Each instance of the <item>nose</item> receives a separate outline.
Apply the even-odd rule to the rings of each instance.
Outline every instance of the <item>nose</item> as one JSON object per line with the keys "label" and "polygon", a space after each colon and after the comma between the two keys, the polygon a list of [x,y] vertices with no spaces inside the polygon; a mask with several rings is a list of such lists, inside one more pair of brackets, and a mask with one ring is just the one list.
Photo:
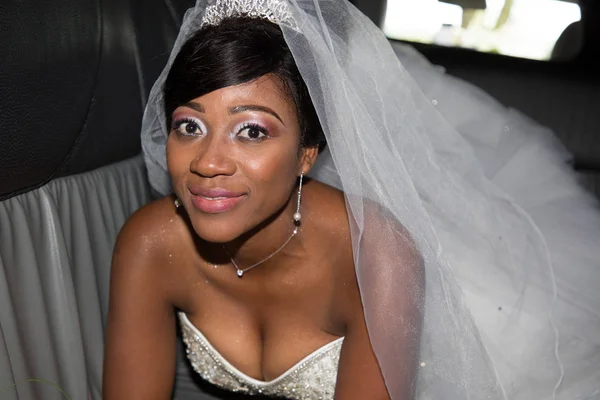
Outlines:
{"label": "nose", "polygon": [[217,135],[210,135],[201,141],[196,158],[194,158],[190,164],[190,171],[200,176],[208,178],[224,175],[229,176],[234,174],[236,165],[231,155],[231,146],[227,139],[221,138]]}

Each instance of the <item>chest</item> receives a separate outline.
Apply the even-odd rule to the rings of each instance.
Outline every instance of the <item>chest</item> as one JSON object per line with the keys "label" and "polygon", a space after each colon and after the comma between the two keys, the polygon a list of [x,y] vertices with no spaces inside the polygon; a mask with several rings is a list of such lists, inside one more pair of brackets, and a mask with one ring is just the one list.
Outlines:
{"label": "chest", "polygon": [[235,367],[250,377],[260,380],[271,380],[283,373],[307,355],[344,334],[343,326],[332,307],[331,293],[327,293],[322,287],[313,292],[301,293],[290,291],[287,296],[278,294],[247,299],[238,297],[218,290],[196,297],[192,307],[186,309],[189,324],[201,332],[206,340],[226,359]]}
{"label": "chest", "polygon": [[259,394],[294,399],[333,399],[335,388],[339,359],[343,338],[336,339],[314,350],[272,379],[258,379],[247,374],[234,365],[218,351],[202,333],[192,324],[184,313],[179,313],[179,319],[181,324],[184,341],[187,347],[188,358],[194,370],[204,379],[226,390],[255,395]]}
{"label": "chest", "polygon": [[345,335],[344,317],[337,306],[345,296],[341,291],[348,288],[339,284],[340,279],[336,272],[339,267],[340,258],[324,253],[323,257],[314,257],[294,264],[292,256],[289,262],[262,266],[239,278],[231,265],[198,268],[198,264],[190,266],[179,282],[177,307],[186,314],[187,326],[191,331],[198,330],[192,335],[188,335],[188,341],[200,332],[203,340],[207,343],[225,360],[240,373],[258,381],[270,381],[283,375],[304,358]]}
{"label": "chest", "polygon": [[222,276],[207,276],[196,282],[188,281],[187,296],[179,309],[186,313],[189,324],[202,333],[203,337],[214,347],[217,352],[237,369],[253,379],[267,381],[278,377],[309,354],[344,335],[344,325],[334,306],[336,294],[333,276],[326,274],[299,273],[295,276],[285,275],[276,280],[259,280],[260,276],[248,274],[241,279],[235,276],[235,271],[224,270],[233,281],[221,282]]}

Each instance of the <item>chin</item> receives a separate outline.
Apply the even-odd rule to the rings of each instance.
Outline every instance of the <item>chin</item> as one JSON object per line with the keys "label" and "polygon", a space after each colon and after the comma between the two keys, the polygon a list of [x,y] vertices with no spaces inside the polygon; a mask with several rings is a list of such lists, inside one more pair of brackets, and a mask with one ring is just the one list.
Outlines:
{"label": "chin", "polygon": [[213,243],[227,243],[233,241],[246,232],[239,224],[234,222],[240,220],[230,215],[219,215],[206,217],[190,216],[191,223],[195,232],[202,240]]}

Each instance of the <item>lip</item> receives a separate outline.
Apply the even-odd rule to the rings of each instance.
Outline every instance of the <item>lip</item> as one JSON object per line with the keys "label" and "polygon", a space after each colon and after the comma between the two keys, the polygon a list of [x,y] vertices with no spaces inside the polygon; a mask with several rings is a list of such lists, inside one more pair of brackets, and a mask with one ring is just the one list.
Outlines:
{"label": "lip", "polygon": [[233,209],[246,198],[246,193],[232,191],[221,188],[213,188],[191,187],[189,189],[193,205],[199,210],[203,212],[212,214],[217,213],[221,213],[229,211]]}

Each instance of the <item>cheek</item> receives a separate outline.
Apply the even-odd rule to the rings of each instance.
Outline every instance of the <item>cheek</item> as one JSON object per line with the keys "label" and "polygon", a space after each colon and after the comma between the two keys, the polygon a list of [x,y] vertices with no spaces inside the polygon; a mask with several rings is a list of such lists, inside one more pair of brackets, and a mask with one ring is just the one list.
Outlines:
{"label": "cheek", "polygon": [[183,146],[175,140],[174,141],[170,135],[167,142],[166,151],[167,167],[172,178],[174,180],[189,170],[190,161],[194,158],[194,155],[187,146]]}
{"label": "cheek", "polygon": [[[243,160],[242,162],[255,181],[272,184],[281,184],[287,182],[293,182],[297,173],[300,159],[299,144],[299,135],[290,130],[280,133],[279,137],[254,153],[248,154],[244,157],[239,157],[238,160]],[[273,132],[276,129],[272,128]]]}
{"label": "cheek", "polygon": [[273,154],[268,157],[255,158],[245,163],[246,175],[252,186],[252,190],[253,206],[263,219],[266,215],[270,215],[285,205],[288,200],[296,181],[297,163],[297,152],[293,151],[289,152],[280,152]]}
{"label": "cheek", "polygon": [[298,152],[286,150],[283,152],[281,148],[276,151],[270,152],[262,157],[256,158],[251,157],[244,163],[248,174],[251,175],[252,180],[257,183],[263,185],[269,185],[274,190],[282,186],[289,186],[289,182],[294,181],[297,169],[298,159]]}

